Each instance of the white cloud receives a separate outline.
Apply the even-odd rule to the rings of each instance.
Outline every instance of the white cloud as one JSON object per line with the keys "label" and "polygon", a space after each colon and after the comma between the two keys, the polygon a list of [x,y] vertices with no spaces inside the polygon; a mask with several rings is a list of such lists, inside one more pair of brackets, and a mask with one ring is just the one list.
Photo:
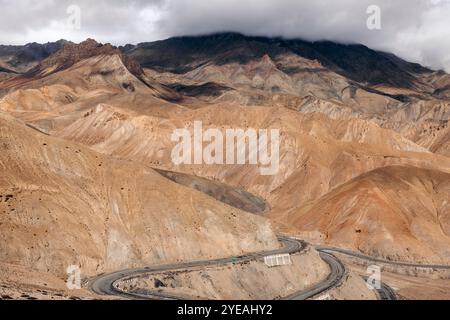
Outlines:
{"label": "white cloud", "polygon": [[[370,47],[395,53],[403,58],[437,68],[445,68],[450,71],[450,4],[449,0],[318,0],[313,1],[297,0],[157,0],[150,1],[140,0],[42,0],[38,1],[24,0],[0,0],[2,15],[0,22],[0,43],[6,44],[17,43],[54,41],[63,38],[74,41],[80,41],[90,36],[100,41],[121,44],[151,41],[176,35],[193,35],[224,31],[235,31],[253,35],[276,36],[314,40],[326,40],[362,43]],[[81,30],[72,30],[65,27],[65,22],[68,17],[66,10],[70,4],[80,5],[82,17]],[[369,5],[377,5],[381,8],[382,30],[368,30],[366,23],[368,17],[366,10]]]}

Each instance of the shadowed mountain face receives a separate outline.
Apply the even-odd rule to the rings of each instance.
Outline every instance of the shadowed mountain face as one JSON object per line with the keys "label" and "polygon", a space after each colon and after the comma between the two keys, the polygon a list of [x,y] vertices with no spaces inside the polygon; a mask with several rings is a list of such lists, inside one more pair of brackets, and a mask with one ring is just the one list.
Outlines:
{"label": "shadowed mountain face", "polygon": [[23,46],[12,46],[0,45],[0,61],[11,68],[11,69],[23,72],[40,62],[59,50],[64,46],[70,42],[64,40],[60,40],[56,42],[45,43],[47,44],[30,43]]}
{"label": "shadowed mountain face", "polygon": [[233,207],[241,209],[247,212],[250,212],[254,214],[259,214],[267,210],[264,200],[249,193],[243,190],[232,188],[214,181],[204,179],[194,176],[173,172],[157,170],[158,173],[171,180],[179,184],[192,188],[209,195],[219,201],[227,204]]}
{"label": "shadowed mountain face", "polygon": [[101,44],[92,39],[88,39],[80,44],[67,43],[57,52],[41,62],[35,67],[30,70],[24,75],[26,78],[41,77],[64,70],[69,68],[78,62],[93,57],[103,55],[107,56],[118,55],[127,69],[133,74],[137,76],[142,75],[143,71],[140,65],[135,61],[127,56],[123,55],[118,49],[109,44]]}
{"label": "shadowed mountain face", "polygon": [[[294,54],[312,60],[317,60],[323,65],[331,70],[356,82],[373,85],[384,84],[402,88],[414,88],[419,81],[414,75],[431,71],[416,64],[409,63],[394,56],[372,50],[362,45],[348,45],[329,42],[309,42],[301,40],[286,40],[279,38],[249,37],[234,33],[224,33],[207,36],[195,37],[183,37],[148,43],[143,43],[136,46],[128,46],[121,48],[125,52],[134,57],[144,66],[177,73],[183,73],[190,71],[203,64],[211,62],[220,65],[236,62],[243,64],[262,58],[266,53],[273,60],[284,54]],[[294,67],[282,70],[288,73],[296,71]]]}
{"label": "shadowed mountain face", "polygon": [[450,76],[441,71],[433,71],[414,63],[407,62],[392,54],[376,51],[361,45],[348,45],[329,42],[309,42],[301,40],[288,40],[277,38],[249,37],[234,33],[223,33],[206,36],[170,38],[166,40],[122,47],[122,51],[136,59],[145,69],[146,74],[184,97],[184,103],[196,108],[200,105],[198,100],[191,104],[187,98],[196,98],[204,104],[231,103],[249,106],[285,107],[304,113],[322,113],[334,119],[346,119],[357,118],[371,121],[382,127],[396,131],[416,143],[440,154],[447,154],[448,120],[450,112]]}

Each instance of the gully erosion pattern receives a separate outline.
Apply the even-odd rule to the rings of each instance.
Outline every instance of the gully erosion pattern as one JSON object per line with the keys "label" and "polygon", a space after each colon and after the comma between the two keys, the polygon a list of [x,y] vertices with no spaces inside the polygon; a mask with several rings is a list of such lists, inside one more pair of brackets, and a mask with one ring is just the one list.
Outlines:
{"label": "gully erosion pattern", "polygon": [[[280,254],[293,254],[302,252],[307,248],[308,244],[304,241],[296,239],[280,236],[279,241],[283,243],[283,248],[276,250],[251,253],[245,255],[212,260],[188,262],[184,263],[124,270],[96,277],[90,281],[89,286],[92,291],[98,294],[116,296],[131,299],[160,299],[177,300],[190,299],[190,297],[177,296],[164,293],[141,289],[131,292],[126,292],[118,288],[116,284],[120,281],[132,279],[153,272],[164,272],[197,267],[204,267],[222,265],[233,263],[254,261],[271,255]],[[305,300],[316,296],[342,284],[346,271],[344,264],[331,253],[325,250],[319,250],[320,257],[330,266],[330,273],[326,279],[305,290],[300,291],[283,298],[286,300]],[[385,300],[391,300],[396,298],[395,293],[387,285],[383,284],[381,289],[377,290],[379,298]]]}

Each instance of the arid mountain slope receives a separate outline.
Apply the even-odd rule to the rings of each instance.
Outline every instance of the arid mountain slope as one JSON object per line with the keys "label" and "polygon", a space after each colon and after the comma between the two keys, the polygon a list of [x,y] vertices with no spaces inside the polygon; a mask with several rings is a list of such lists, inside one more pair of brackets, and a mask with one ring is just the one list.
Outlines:
{"label": "arid mountain slope", "polygon": [[[408,164],[450,171],[450,159],[436,156],[405,139],[393,131],[382,129],[376,125],[363,120],[339,121],[330,119],[320,114],[303,115],[294,111],[283,108],[220,106],[208,107],[193,111],[187,110],[175,117],[168,119],[133,114],[122,111],[107,105],[100,105],[86,116],[54,134],[62,138],[79,142],[90,146],[97,151],[117,157],[141,162],[166,170],[182,172],[216,180],[243,189],[268,200],[273,208],[288,208],[297,207],[306,201],[312,200],[323,195],[334,187],[375,168],[395,164]],[[202,121],[204,130],[211,128],[219,128],[224,131],[228,128],[275,128],[280,130],[280,157],[279,170],[272,176],[261,176],[258,166],[245,165],[175,165],[171,158],[171,153],[177,142],[170,141],[173,131],[178,128],[186,128],[192,130],[194,121]]]}
{"label": "arid mountain slope", "polygon": [[26,76],[44,76],[54,72],[60,71],[68,68],[72,66],[76,63],[94,56],[107,55],[118,55],[128,70],[134,75],[139,76],[143,73],[142,69],[137,62],[127,56],[122,54],[119,49],[115,48],[110,44],[101,44],[92,39],[88,39],[80,44],[67,44],[60,50],[43,61],[35,68],[27,72]]}
{"label": "arid mountain slope", "polygon": [[[418,65],[409,63],[394,56],[374,51],[362,45],[345,45],[329,42],[309,42],[301,40],[287,40],[279,38],[250,37],[235,33],[220,33],[211,35],[196,37],[181,37],[122,48],[124,52],[136,58],[143,66],[178,73],[183,73],[197,68],[207,62],[212,62],[219,65],[224,65],[233,62],[244,64],[254,59],[262,58],[266,53],[273,59],[286,54],[293,54],[309,60],[316,60],[329,69],[359,83],[380,84],[387,84],[397,87],[413,87],[418,85],[416,74],[425,73],[431,71]],[[295,70],[296,65],[286,69],[287,72]]]}
{"label": "arid mountain slope", "polygon": [[[177,99],[177,94],[144,76],[137,77],[129,71],[120,55],[114,54],[101,54],[80,61],[64,70],[52,72],[50,70],[48,75],[29,79],[24,82],[21,76],[10,79],[9,86],[13,81],[18,86],[9,89],[8,93],[0,100],[0,108],[28,122],[33,122],[38,126],[47,131],[59,126],[64,126],[69,122],[79,118],[98,104],[106,102],[120,107],[145,113],[149,112],[163,116],[172,111],[182,108],[163,99]],[[53,55],[47,61],[52,61],[56,59]],[[101,51],[106,50],[99,47]]]}
{"label": "arid mountain slope", "polygon": [[[91,40],[79,45],[71,45],[40,63],[24,82],[21,74],[2,82],[1,109],[37,128],[68,143],[79,143],[102,154],[102,158],[120,162],[133,163],[199,177],[184,179],[183,183],[219,197],[229,191],[242,190],[267,200],[271,211],[267,217],[294,234],[324,234],[328,243],[349,247],[380,256],[400,259],[441,262],[448,258],[446,227],[439,227],[436,219],[428,219],[404,204],[408,198],[420,199],[427,211],[436,213],[445,224],[448,207],[434,203],[437,198],[427,186],[445,181],[450,169],[448,154],[448,135],[449,103],[445,95],[449,76],[364,47],[249,37],[230,34],[195,38],[178,38],[160,42],[122,48],[122,52],[108,45],[102,46]],[[171,152],[176,143],[170,139],[174,130],[184,128],[191,130],[195,121],[201,121],[204,129],[278,129],[280,134],[279,170],[272,176],[262,176],[258,165],[175,165],[171,158]],[[334,206],[334,215],[339,218],[355,201],[373,217],[372,207],[382,212],[370,233],[358,232],[358,241],[331,219],[329,230],[315,222],[323,213],[308,210],[314,205],[319,210]],[[396,199],[400,204],[376,196],[364,197],[371,183],[377,183],[377,189],[404,190]],[[406,182],[407,173],[392,171],[391,166],[411,168],[411,179],[417,174],[426,187],[403,188],[404,184],[415,185],[417,180]],[[127,54],[148,68],[144,69],[129,67]],[[352,196],[342,198],[332,196],[349,185]],[[434,249],[427,257],[428,240],[424,235],[431,231],[437,235],[430,240]],[[392,232],[397,245],[390,246],[381,240],[390,237]],[[208,197],[211,206],[228,207]],[[449,195],[444,187],[439,193],[439,200]],[[133,180],[141,176],[141,169],[134,169]],[[349,228],[357,221],[349,218],[345,225]],[[105,196],[105,206],[110,205],[111,199]],[[230,187],[227,192],[220,187],[224,184]],[[159,202],[160,207],[175,205]],[[218,184],[206,183],[204,179],[210,179]],[[398,218],[399,212],[404,212],[405,217]],[[440,173],[444,180],[435,180]]]}
{"label": "arid mountain slope", "polygon": [[450,76],[444,72],[430,70],[419,65],[407,62],[391,54],[375,51],[360,45],[344,45],[327,42],[309,42],[298,40],[273,39],[226,33],[200,37],[182,37],[121,48],[147,67],[145,73],[182,94],[197,98],[201,102],[186,100],[185,105],[197,107],[210,103],[235,103],[241,105],[282,106],[306,113],[323,113],[335,119],[359,118],[372,121],[386,128],[391,128],[422,146],[429,148],[430,144],[417,137],[425,126],[441,126],[443,121],[449,121],[449,108]]}
{"label": "arid mountain slope", "polygon": [[0,45],[0,62],[17,71],[23,73],[35,66],[40,62],[59,50],[64,47],[64,45],[71,43],[64,40],[58,40],[60,41],[47,43],[46,44],[30,43],[23,46],[12,46]]}
{"label": "arid mountain slope", "polygon": [[362,175],[335,189],[323,197],[305,206],[299,210],[292,210],[276,218],[287,229],[326,244],[358,250],[370,255],[400,261],[450,264],[450,212],[449,208],[450,174],[431,170],[425,170],[415,167],[393,166],[375,170]]}
{"label": "arid mountain slope", "polygon": [[[307,108],[316,111],[315,99],[325,100],[337,105],[344,106],[360,117],[367,117],[380,116],[389,110],[399,108],[403,101],[395,95],[386,94],[354,82],[326,67],[316,60],[309,60],[290,52],[277,56],[273,57],[267,54],[260,57],[256,56],[246,62],[236,61],[220,64],[213,61],[209,61],[186,73],[161,72],[157,70],[146,69],[146,74],[171,87],[181,94],[185,93],[208,102],[234,102],[243,105],[262,105],[269,106],[276,105],[283,106],[298,110]],[[328,110],[320,110],[328,115]],[[309,106],[313,103],[314,109]]]}
{"label": "arid mountain slope", "polygon": [[7,115],[0,113],[0,165],[2,172],[0,179],[0,259],[5,263],[21,265],[37,271],[63,276],[68,266],[74,264],[80,266],[84,275],[91,275],[105,271],[144,265],[224,256],[279,247],[276,237],[265,219],[238,210],[220,203],[205,195],[174,183],[147,167],[127,161],[114,160],[77,144],[44,135],[33,130]]}

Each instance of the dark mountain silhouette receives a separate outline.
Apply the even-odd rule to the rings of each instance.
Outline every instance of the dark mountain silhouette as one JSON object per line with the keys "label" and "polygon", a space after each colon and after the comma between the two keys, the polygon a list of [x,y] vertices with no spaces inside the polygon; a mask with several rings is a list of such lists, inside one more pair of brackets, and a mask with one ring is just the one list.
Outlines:
{"label": "dark mountain silhouette", "polygon": [[[417,76],[425,72],[432,71],[417,64],[407,62],[393,55],[373,50],[365,46],[357,44],[340,44],[327,41],[311,42],[300,40],[288,40],[280,38],[272,38],[248,36],[236,33],[221,33],[212,35],[200,36],[175,37],[165,40],[121,47],[122,51],[134,57],[142,66],[177,73],[184,73],[192,70],[206,63],[213,63],[221,65],[233,62],[246,63],[252,60],[260,59],[266,54],[274,59],[283,54],[292,53],[305,58],[318,61],[326,67],[356,82],[366,85],[373,85],[384,84],[401,88],[415,88],[418,84]],[[291,70],[282,70],[288,73]]]}
{"label": "dark mountain silhouette", "polygon": [[45,43],[47,44],[30,43],[22,46],[16,45],[0,45],[0,60],[11,67],[19,69],[34,65],[45,59],[62,48],[67,44],[72,43],[65,40],[58,40],[60,41]]}
{"label": "dark mountain silhouette", "polygon": [[143,72],[139,64],[131,58],[125,55],[118,49],[110,44],[101,44],[92,39],[88,39],[78,44],[74,44],[70,43],[66,45],[60,50],[43,61],[38,65],[27,73],[26,76],[35,76],[40,74],[48,68],[53,68],[53,72],[61,71],[70,67],[78,62],[88,58],[100,55],[119,55],[127,69],[132,73],[137,76],[141,75]]}

